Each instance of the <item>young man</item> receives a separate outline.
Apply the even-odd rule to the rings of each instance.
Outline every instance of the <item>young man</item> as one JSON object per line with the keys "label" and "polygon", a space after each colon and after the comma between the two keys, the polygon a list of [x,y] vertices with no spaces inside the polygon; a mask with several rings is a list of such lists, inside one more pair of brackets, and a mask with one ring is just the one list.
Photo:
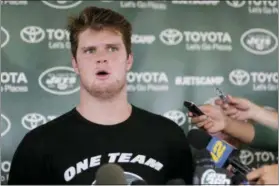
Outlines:
{"label": "young man", "polygon": [[130,23],[121,15],[111,10],[94,7],[86,7],[79,16],[71,19],[69,25],[70,38],[72,53],[72,65],[75,71],[80,77],[80,103],[70,111],[46,124],[33,130],[26,135],[15,152],[11,166],[8,184],[23,184],[27,185],[34,184],[73,184],[77,185],[84,184],[93,184],[96,171],[102,164],[111,163],[117,163],[123,168],[127,177],[134,179],[143,179],[149,184],[164,184],[170,179],[183,178],[186,184],[191,184],[193,172],[191,152],[183,130],[170,120],[163,117],[138,108],[127,101],[126,80],[126,74],[131,68],[133,61],[133,56],[131,50],[131,35],[132,31]]}

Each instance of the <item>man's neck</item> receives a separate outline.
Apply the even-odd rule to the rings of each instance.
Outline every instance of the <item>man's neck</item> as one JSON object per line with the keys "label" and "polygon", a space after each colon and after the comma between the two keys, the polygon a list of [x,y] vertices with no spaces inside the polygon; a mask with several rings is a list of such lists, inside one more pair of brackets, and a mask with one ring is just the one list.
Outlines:
{"label": "man's neck", "polygon": [[97,98],[92,96],[87,92],[81,90],[80,104],[77,107],[77,111],[85,118],[90,121],[94,123],[105,125],[111,125],[120,123],[126,120],[130,116],[132,111],[132,107],[128,102],[127,98],[127,94],[125,90],[123,90],[118,94],[111,98],[106,100]]}

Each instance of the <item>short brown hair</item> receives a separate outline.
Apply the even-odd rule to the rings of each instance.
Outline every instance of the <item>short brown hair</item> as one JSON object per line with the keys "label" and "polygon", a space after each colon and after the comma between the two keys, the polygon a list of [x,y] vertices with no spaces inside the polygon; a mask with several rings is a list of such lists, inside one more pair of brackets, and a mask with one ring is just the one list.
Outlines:
{"label": "short brown hair", "polygon": [[89,28],[92,29],[97,30],[101,30],[105,28],[108,28],[121,33],[124,44],[126,49],[127,55],[131,53],[131,41],[132,27],[130,23],[126,20],[124,16],[116,12],[109,9],[95,7],[93,6],[92,6],[84,8],[77,17],[70,17],[69,22],[67,27],[70,34],[71,51],[73,56],[76,58],[76,53],[78,45],[78,37],[81,32]]}

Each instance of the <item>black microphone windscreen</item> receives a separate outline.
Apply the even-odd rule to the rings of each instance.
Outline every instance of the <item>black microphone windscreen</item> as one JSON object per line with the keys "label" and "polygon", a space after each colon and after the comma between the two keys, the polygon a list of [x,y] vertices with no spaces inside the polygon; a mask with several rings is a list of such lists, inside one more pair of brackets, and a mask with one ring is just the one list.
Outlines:
{"label": "black microphone windscreen", "polygon": [[196,150],[194,154],[194,158],[195,166],[209,166],[213,168],[215,164],[214,163],[214,162],[210,153],[207,149],[203,149],[199,150]]}
{"label": "black microphone windscreen", "polygon": [[194,129],[190,131],[189,131],[187,135],[187,137],[189,144],[195,148],[196,149],[205,149],[212,137],[204,131],[199,129]]}
{"label": "black microphone windscreen", "polygon": [[232,184],[235,185],[241,185],[242,183],[247,181],[246,177],[243,175],[239,173],[237,173],[233,175],[231,179],[232,179]]}
{"label": "black microphone windscreen", "polygon": [[194,156],[195,159],[207,159],[207,158],[211,159],[211,156],[209,151],[205,149],[199,149],[195,151]]}
{"label": "black microphone windscreen", "polygon": [[96,182],[95,185],[114,185],[116,184],[127,185],[127,182],[124,174],[124,170],[118,165],[114,164],[107,164],[100,166],[95,175]]}
{"label": "black microphone windscreen", "polygon": [[167,185],[186,185],[185,181],[182,179],[171,179],[173,180],[169,180],[166,184]]}
{"label": "black microphone windscreen", "polygon": [[147,183],[143,180],[136,180],[132,181],[130,185],[147,185]]}

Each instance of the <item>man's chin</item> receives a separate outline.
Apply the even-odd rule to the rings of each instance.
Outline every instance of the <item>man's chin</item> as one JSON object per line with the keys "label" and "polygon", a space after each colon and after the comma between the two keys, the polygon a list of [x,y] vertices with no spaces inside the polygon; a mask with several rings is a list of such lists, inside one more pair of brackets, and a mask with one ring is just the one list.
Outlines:
{"label": "man's chin", "polygon": [[91,89],[93,90],[100,91],[113,91],[111,90],[116,89],[115,84],[114,84],[110,82],[104,82],[106,81],[99,83],[98,83],[94,85]]}
{"label": "man's chin", "polygon": [[112,85],[108,85],[110,84],[104,85],[105,84],[98,86],[96,86],[92,87],[90,93],[92,96],[97,97],[102,99],[106,99],[111,98],[120,93],[123,87],[122,88],[120,87],[115,87]]}

